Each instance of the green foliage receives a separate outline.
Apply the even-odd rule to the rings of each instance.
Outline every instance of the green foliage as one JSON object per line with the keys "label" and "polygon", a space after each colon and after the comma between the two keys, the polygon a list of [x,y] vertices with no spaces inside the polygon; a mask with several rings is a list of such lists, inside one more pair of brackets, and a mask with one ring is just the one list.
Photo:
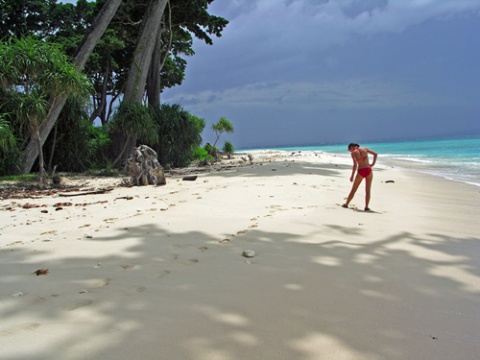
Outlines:
{"label": "green foliage", "polygon": [[198,161],[203,163],[214,160],[214,157],[211,155],[209,153],[205,148],[200,147],[196,147],[194,150],[194,153],[193,160]]}
{"label": "green foliage", "polygon": [[159,140],[159,129],[154,117],[154,112],[150,111],[147,106],[137,103],[132,103],[122,102],[112,119],[111,125],[111,129],[127,137],[135,137],[140,142],[148,144],[157,144]]}
{"label": "green foliage", "polygon": [[0,151],[5,152],[10,150],[16,147],[16,140],[14,135],[13,130],[10,124],[6,119],[6,114],[0,114]]}
{"label": "green foliage", "polygon": [[6,119],[6,114],[0,114],[0,175],[4,175],[9,174],[18,170],[17,166],[19,157],[21,153],[15,136],[12,128],[10,124]]}
{"label": "green foliage", "polygon": [[55,130],[50,135],[46,142],[44,147],[49,154],[54,153],[51,166],[57,165],[58,171],[71,172],[83,172],[92,167],[103,168],[108,165],[108,153],[111,143],[107,127],[96,127],[89,122],[87,110],[82,103],[75,101],[75,98],[69,98],[61,114]]}
{"label": "green foliage", "polygon": [[35,174],[22,174],[18,175],[0,175],[0,181],[11,181],[21,183],[29,182],[34,183],[37,179],[37,175]]}
{"label": "green foliage", "polygon": [[233,133],[234,129],[233,125],[231,123],[227,118],[223,117],[221,117],[218,121],[217,123],[212,124],[212,129],[215,133],[216,135],[216,139],[213,145],[214,148],[219,139],[222,134],[226,132],[227,133]]}
{"label": "green foliage", "polygon": [[[20,141],[27,142],[29,137],[40,145],[40,136],[39,129],[43,124],[57,97],[67,95],[72,92],[78,101],[86,101],[88,93],[89,82],[84,75],[78,73],[77,69],[67,58],[58,45],[46,42],[31,36],[20,38],[11,38],[0,41],[0,71],[2,102],[0,106],[0,113],[11,112],[12,124],[19,128],[15,132],[24,136]],[[42,188],[45,184],[44,180],[43,153],[41,146],[39,146],[39,166],[40,178],[39,184]],[[23,129],[29,130],[26,133]]]}
{"label": "green foliage", "polygon": [[188,166],[194,160],[196,148],[202,143],[201,133],[205,126],[205,121],[185,111],[181,106],[176,104],[172,105],[165,104],[160,107],[156,117],[159,128],[160,140],[158,145],[152,147],[157,153],[161,164],[176,167]]}
{"label": "green foliage", "polygon": [[222,152],[226,154],[230,157],[234,152],[235,150],[233,144],[230,142],[226,141],[224,144],[223,149],[222,147]]}

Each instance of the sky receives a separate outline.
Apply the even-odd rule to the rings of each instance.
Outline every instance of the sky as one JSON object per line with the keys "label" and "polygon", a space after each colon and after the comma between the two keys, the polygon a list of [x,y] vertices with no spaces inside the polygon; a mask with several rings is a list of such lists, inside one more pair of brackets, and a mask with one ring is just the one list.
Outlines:
{"label": "sky", "polygon": [[207,125],[203,135],[204,141],[213,143],[215,137],[210,125],[225,116],[235,127],[234,133],[221,135],[218,146],[229,140],[238,149],[356,142],[362,144],[367,142],[480,134],[480,14],[480,0],[214,0],[208,12],[231,21],[220,38],[215,38],[211,47],[196,39],[193,44],[196,55],[187,58],[186,78],[181,86],[166,90],[162,95],[162,102],[180,104],[184,109],[206,120]]}

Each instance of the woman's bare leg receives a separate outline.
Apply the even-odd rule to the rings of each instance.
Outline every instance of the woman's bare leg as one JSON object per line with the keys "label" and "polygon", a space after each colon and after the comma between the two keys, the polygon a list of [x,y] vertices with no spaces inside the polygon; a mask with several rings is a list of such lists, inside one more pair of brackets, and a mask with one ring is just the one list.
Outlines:
{"label": "woman's bare leg", "polygon": [[369,209],[369,205],[371,194],[371,188],[373,177],[373,172],[369,174],[369,175],[366,179],[366,189],[365,206],[365,210],[371,210]]}
{"label": "woman's bare leg", "polygon": [[342,206],[347,207],[353,198],[363,178],[361,175],[357,174],[354,180],[350,194],[349,193],[346,203]]}

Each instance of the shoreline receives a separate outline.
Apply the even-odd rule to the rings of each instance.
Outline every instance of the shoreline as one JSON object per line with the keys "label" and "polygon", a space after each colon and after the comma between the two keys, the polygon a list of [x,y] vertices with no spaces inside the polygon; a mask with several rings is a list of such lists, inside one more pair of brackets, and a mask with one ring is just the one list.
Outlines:
{"label": "shoreline", "polygon": [[[477,187],[403,169],[381,162],[374,168],[371,213],[363,212],[364,187],[360,187],[348,210],[340,206],[350,189],[351,159],[322,153],[261,153],[254,153],[253,164],[241,160],[241,154],[220,170],[198,173],[196,181],[182,181],[183,174],[168,174],[166,186],[115,187],[108,193],[61,198],[69,205],[58,211],[54,209],[59,197],[45,196],[32,201],[45,207],[5,209],[14,201],[21,204],[31,200],[0,200],[0,356],[6,359],[117,359],[121,358],[212,359],[387,359],[476,359],[480,346],[474,338],[480,329],[478,313],[480,286],[480,250],[477,201],[480,196]],[[106,185],[90,178],[87,188]],[[48,269],[46,276],[32,274],[38,269]],[[246,250],[253,251],[253,257],[242,256]]]}

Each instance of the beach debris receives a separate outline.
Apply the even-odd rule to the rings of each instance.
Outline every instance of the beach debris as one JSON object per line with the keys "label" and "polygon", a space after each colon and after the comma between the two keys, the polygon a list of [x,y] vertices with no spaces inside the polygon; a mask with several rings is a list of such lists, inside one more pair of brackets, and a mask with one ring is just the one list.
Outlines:
{"label": "beach debris", "polygon": [[43,275],[47,275],[49,273],[49,269],[39,269],[35,271],[34,274],[36,274],[38,276]]}
{"label": "beach debris", "polygon": [[197,178],[197,176],[186,176],[181,179],[184,181],[195,181]]}
{"label": "beach debris", "polygon": [[92,238],[94,237],[90,234],[85,234],[85,236],[84,234],[85,238]]}
{"label": "beach debris", "polygon": [[159,162],[157,154],[153,149],[145,145],[141,145],[136,148],[132,156],[127,160],[127,171],[130,176],[132,185],[136,186],[153,184],[156,185],[165,185],[166,181],[164,169]]}
{"label": "beach debris", "polygon": [[132,200],[134,198],[131,196],[122,196],[124,197],[119,197],[115,198],[115,200],[122,199],[128,200]]}
{"label": "beach debris", "polygon": [[253,250],[244,250],[242,254],[242,256],[248,258],[252,258],[256,256],[256,252]]}
{"label": "beach debris", "polygon": [[59,194],[57,195],[61,197],[65,197],[82,196],[87,195],[104,194],[113,190],[112,186],[107,188],[101,188],[97,190],[91,191],[87,191],[79,193],[69,194]]}
{"label": "beach debris", "polygon": [[385,183],[395,183],[395,181],[393,180],[389,180],[385,181]]}
{"label": "beach debris", "polygon": [[79,291],[79,294],[87,294],[88,292],[88,290],[83,290]]}
{"label": "beach debris", "polygon": [[41,210],[41,213],[48,213],[48,210]]}
{"label": "beach debris", "polygon": [[52,206],[57,207],[70,206],[74,205],[70,202],[58,202],[60,203],[56,203]]}

